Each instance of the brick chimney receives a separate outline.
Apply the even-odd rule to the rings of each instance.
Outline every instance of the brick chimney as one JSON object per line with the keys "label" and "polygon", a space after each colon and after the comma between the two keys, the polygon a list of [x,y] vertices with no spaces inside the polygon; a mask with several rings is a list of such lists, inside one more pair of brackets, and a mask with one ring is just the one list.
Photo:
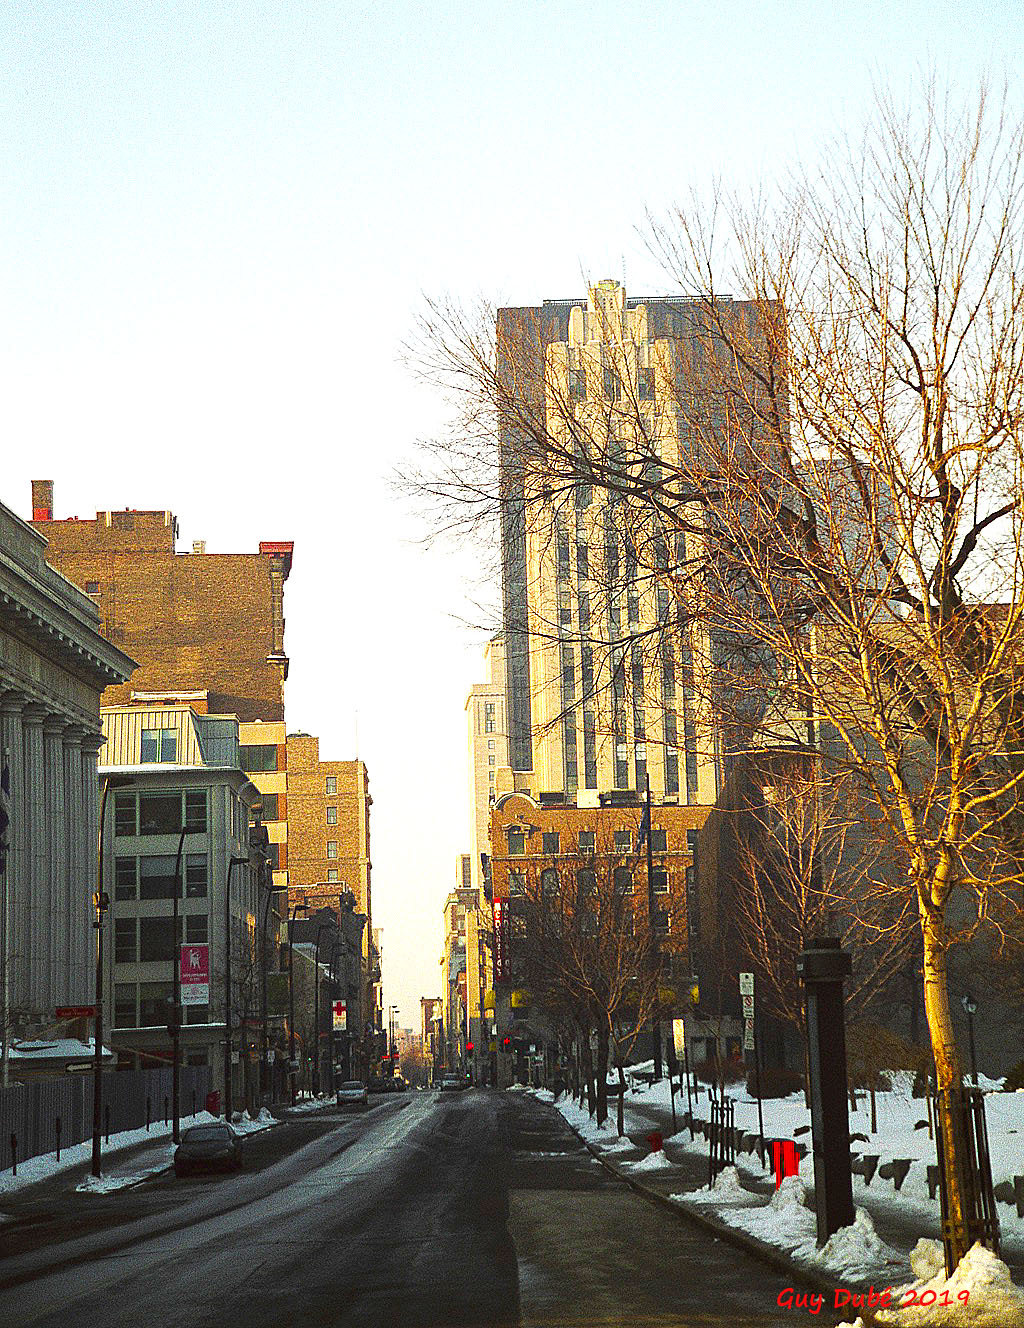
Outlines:
{"label": "brick chimney", "polygon": [[31,484],[32,500],[32,521],[53,521],[53,496],[54,482],[50,480],[33,480]]}

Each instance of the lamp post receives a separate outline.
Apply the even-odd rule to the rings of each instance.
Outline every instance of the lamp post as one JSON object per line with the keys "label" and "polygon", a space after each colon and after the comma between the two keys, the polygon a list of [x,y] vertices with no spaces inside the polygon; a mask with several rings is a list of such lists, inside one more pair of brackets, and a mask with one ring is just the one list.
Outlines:
{"label": "lamp post", "polygon": [[230,1123],[233,1114],[231,988],[231,928],[230,895],[231,875],[234,868],[239,865],[248,865],[249,859],[233,855],[228,862],[225,885],[225,912],[224,916],[225,934],[225,1032],[224,1073],[225,1089],[224,1104],[225,1120]]}
{"label": "lamp post", "polygon": [[103,1000],[103,951],[104,917],[111,901],[103,888],[104,862],[104,829],[106,806],[110,783],[109,778],[104,780],[100,798],[97,873],[96,891],[94,895],[96,942],[95,998],[96,1006],[94,1029],[95,1044],[94,1049],[92,1175],[99,1178],[101,1172],[102,1084]]}
{"label": "lamp post", "polygon": [[172,1093],[173,1097],[172,1138],[174,1143],[180,1143],[180,1030],[182,1011],[180,977],[180,904],[182,892],[182,856],[187,827],[183,825],[177,848],[174,881],[173,916],[172,998],[171,1022],[169,1028],[172,1044]]}
{"label": "lamp post", "polygon": [[296,1071],[295,1040],[294,983],[293,925],[297,911],[306,906],[306,900],[295,902],[291,909],[288,920],[289,992],[289,1061],[290,1103],[294,1107],[296,1103]]}
{"label": "lamp post", "polygon": [[325,924],[320,924],[317,929],[314,946],[314,1050],[313,1073],[313,1092],[315,1097],[319,1094],[320,1086],[320,1066],[321,1060],[320,1043],[320,938],[326,932],[330,932],[331,928]]}
{"label": "lamp post", "polygon": [[974,1031],[974,1016],[977,1011],[977,1004],[971,995],[967,994],[962,999],[962,1005],[968,1020],[969,1046],[973,1085],[978,1086],[978,1077],[976,1059]]}
{"label": "lamp post", "polygon": [[[652,806],[650,780],[647,775],[646,786],[646,847],[650,945],[651,958],[655,968],[656,984],[656,998],[660,993],[660,949],[656,917],[656,904],[653,875],[653,847]],[[657,1003],[651,1024],[654,1080],[661,1081],[662,1070],[661,1025]]]}
{"label": "lamp post", "polygon": [[268,1023],[267,960],[267,933],[270,904],[272,896],[277,893],[287,893],[287,886],[263,885],[266,892],[262,923],[261,956],[261,1036],[260,1059],[260,1077],[261,1095],[264,1099],[267,1091]]}

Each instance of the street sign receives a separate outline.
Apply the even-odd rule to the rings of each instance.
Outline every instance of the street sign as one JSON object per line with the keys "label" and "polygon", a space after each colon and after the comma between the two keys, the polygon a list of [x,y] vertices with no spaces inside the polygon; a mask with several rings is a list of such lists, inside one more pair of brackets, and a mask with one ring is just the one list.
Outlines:
{"label": "street sign", "polygon": [[742,995],[743,1018],[749,1020],[754,1018],[754,995]]}
{"label": "street sign", "polygon": [[741,996],[753,996],[754,992],[754,973],[739,973],[739,988]]}
{"label": "street sign", "polygon": [[89,1060],[91,1061],[67,1063],[65,1067],[66,1072],[70,1073],[75,1072],[85,1072],[95,1070],[95,1060]]}
{"label": "street sign", "polygon": [[182,1006],[209,1004],[209,944],[187,944],[180,947],[180,978],[181,1002]]}
{"label": "street sign", "polygon": [[685,1021],[681,1018],[675,1018],[672,1022],[673,1046],[676,1062],[681,1063],[684,1058],[685,1036]]}
{"label": "street sign", "polygon": [[743,1041],[744,1050],[754,1050],[754,1019],[745,1019],[744,1024],[744,1043]]}
{"label": "street sign", "polygon": [[54,1017],[58,1020],[70,1020],[95,1016],[97,1008],[95,1005],[82,1005],[80,1006],[70,1006],[56,1007]]}
{"label": "street sign", "polygon": [[346,1000],[337,1000],[332,1004],[333,1018],[333,1029],[336,1031],[347,1031],[347,1004]]}

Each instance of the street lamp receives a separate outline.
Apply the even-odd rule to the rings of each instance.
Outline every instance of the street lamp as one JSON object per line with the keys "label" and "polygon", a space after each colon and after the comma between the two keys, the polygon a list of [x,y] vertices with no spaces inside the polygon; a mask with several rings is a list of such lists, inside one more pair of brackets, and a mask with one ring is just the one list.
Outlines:
{"label": "street lamp", "polygon": [[230,1123],[233,1113],[231,995],[231,931],[230,890],[232,869],[239,865],[248,865],[249,859],[245,857],[232,856],[229,861],[225,884],[225,1041],[224,1064],[225,1096],[225,1120]]}
{"label": "street lamp", "polygon": [[172,1046],[172,1093],[173,1097],[172,1138],[175,1144],[180,1143],[180,1030],[182,1014],[180,972],[180,906],[182,891],[182,857],[185,837],[188,832],[185,824],[180,833],[176,856],[172,919],[173,942],[172,951],[172,1003],[170,1031]]}
{"label": "street lamp", "polygon": [[978,1077],[976,1060],[974,1030],[974,1016],[977,1011],[977,1004],[971,995],[967,994],[962,999],[962,1005],[968,1019],[969,1045],[972,1076],[974,1086],[978,1087]]}
{"label": "street lamp", "polygon": [[320,939],[323,933],[329,933],[332,929],[329,925],[321,923],[317,930],[314,947],[314,1050],[313,1073],[313,1091],[314,1097],[319,1094],[320,1086],[320,1065],[321,1059],[320,1040]]}
{"label": "street lamp", "polygon": [[297,911],[308,906],[308,900],[304,899],[295,903],[291,908],[288,921],[289,991],[289,1059],[290,1103],[294,1107],[296,1103],[296,1070],[295,1039],[294,986],[294,960],[293,925]]}
{"label": "street lamp", "polygon": [[267,981],[267,934],[270,904],[273,895],[279,893],[287,893],[287,885],[268,885],[264,884],[264,888],[267,892],[263,910],[261,952],[261,1024],[260,1077],[261,1093],[265,1099],[269,1077],[266,1072],[268,1052],[268,1004]]}

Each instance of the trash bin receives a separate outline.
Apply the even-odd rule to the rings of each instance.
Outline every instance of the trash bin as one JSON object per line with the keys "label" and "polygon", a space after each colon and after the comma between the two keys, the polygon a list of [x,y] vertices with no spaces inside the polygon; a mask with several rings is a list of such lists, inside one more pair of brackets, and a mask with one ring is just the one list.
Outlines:
{"label": "trash bin", "polygon": [[209,1114],[216,1115],[220,1115],[220,1092],[215,1090],[207,1093],[205,1100],[205,1109]]}
{"label": "trash bin", "polygon": [[787,1139],[773,1139],[768,1141],[771,1151],[772,1162],[775,1174],[775,1188],[779,1189],[784,1178],[798,1174],[800,1161],[795,1141]]}
{"label": "trash bin", "polygon": [[653,1153],[663,1150],[663,1137],[661,1132],[653,1131],[646,1136],[646,1139]]}

